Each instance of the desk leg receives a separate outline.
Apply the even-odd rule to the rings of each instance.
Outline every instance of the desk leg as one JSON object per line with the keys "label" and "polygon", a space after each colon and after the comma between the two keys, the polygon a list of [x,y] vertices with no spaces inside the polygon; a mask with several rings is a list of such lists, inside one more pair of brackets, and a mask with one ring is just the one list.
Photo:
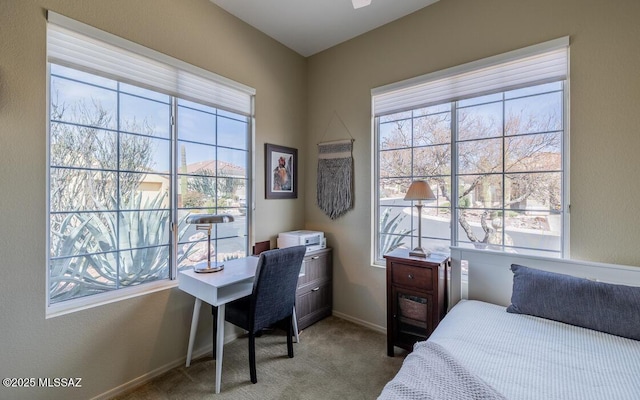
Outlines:
{"label": "desk leg", "polygon": [[216,394],[220,393],[221,381],[222,368],[223,352],[224,340],[225,336],[224,332],[225,320],[225,304],[221,304],[217,310],[217,316],[216,349],[216,368],[215,391]]}
{"label": "desk leg", "polygon": [[213,328],[212,332],[213,332],[212,338],[213,356],[213,360],[216,360],[216,356],[217,332],[217,315],[218,315],[216,306],[212,306],[212,315],[213,325],[212,323]]}
{"label": "desk leg", "polygon": [[200,311],[202,300],[196,297],[195,301],[193,313],[189,340],[187,357],[186,362],[186,367],[190,366],[192,356],[192,352],[196,334]]}
{"label": "desk leg", "polygon": [[295,305],[293,308],[293,326],[295,337],[296,343],[300,343],[299,336],[297,320],[296,311]]}

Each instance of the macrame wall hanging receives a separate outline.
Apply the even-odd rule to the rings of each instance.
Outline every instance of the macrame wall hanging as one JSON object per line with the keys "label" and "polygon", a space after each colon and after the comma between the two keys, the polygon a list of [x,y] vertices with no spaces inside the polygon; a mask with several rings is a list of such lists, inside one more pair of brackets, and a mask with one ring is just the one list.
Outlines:
{"label": "macrame wall hanging", "polygon": [[353,179],[354,173],[352,152],[354,140],[345,124],[335,111],[327,128],[321,140],[325,137],[330,127],[334,117],[337,117],[349,136],[351,138],[322,142],[318,143],[318,165],[317,188],[317,204],[322,211],[333,220],[338,218],[353,208]]}

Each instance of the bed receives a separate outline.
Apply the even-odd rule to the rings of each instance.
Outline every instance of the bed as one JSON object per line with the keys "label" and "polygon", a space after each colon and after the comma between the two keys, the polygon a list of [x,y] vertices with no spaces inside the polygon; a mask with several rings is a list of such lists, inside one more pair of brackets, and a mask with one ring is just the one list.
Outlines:
{"label": "bed", "polygon": [[579,400],[598,399],[640,399],[640,268],[607,264],[524,256],[459,248],[452,248],[452,259],[450,303],[454,305],[427,341],[417,343],[397,374],[384,388],[378,399],[546,399]]}

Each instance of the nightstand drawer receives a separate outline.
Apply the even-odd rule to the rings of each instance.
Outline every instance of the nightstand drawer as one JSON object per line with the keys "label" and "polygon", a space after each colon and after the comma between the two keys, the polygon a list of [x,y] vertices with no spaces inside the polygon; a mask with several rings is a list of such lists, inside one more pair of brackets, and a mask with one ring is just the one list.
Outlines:
{"label": "nightstand drawer", "polygon": [[407,265],[399,263],[393,263],[392,270],[392,283],[394,284],[411,287],[418,287],[424,290],[429,291],[433,290],[433,274],[437,273],[437,269],[431,268],[425,268]]}

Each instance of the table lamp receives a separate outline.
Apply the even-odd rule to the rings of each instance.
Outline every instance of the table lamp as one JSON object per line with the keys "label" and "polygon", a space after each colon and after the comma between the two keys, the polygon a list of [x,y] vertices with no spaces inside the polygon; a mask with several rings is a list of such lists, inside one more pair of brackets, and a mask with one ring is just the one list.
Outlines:
{"label": "table lamp", "polygon": [[211,262],[211,234],[212,224],[233,222],[234,218],[230,215],[222,214],[192,214],[187,217],[186,222],[190,224],[196,224],[196,230],[207,230],[207,259],[206,264],[204,261],[194,265],[194,272],[201,273],[219,272],[224,268],[224,264],[217,262],[218,261]]}
{"label": "table lamp", "polygon": [[418,257],[425,258],[429,256],[430,252],[423,249],[421,245],[421,226],[422,222],[421,220],[422,200],[435,200],[436,198],[427,182],[423,180],[414,180],[411,184],[403,200],[417,200],[416,208],[418,209],[418,246],[411,251],[408,255]]}

